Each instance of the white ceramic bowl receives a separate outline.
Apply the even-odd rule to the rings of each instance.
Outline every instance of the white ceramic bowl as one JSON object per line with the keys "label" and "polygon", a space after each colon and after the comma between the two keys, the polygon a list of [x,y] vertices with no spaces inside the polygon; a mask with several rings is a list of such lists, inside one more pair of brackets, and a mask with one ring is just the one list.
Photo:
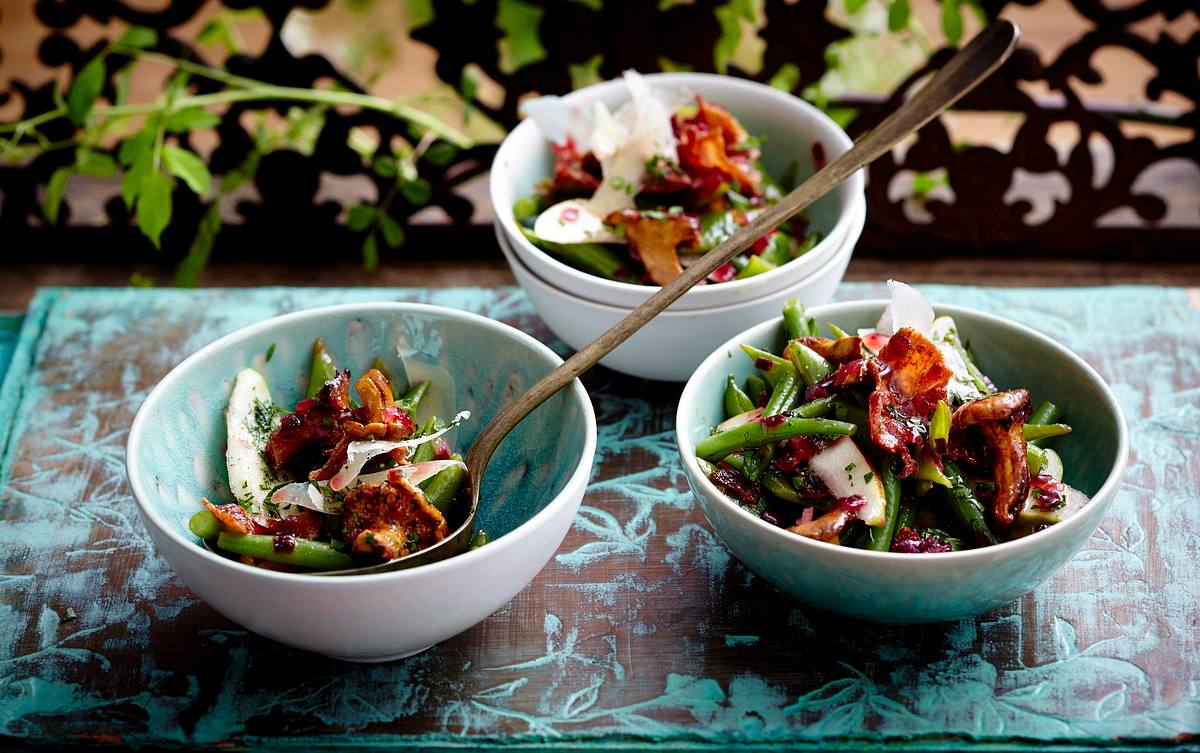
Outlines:
{"label": "white ceramic bowl", "polygon": [[[881,622],[909,623],[954,620],[1001,606],[1036,588],[1064,565],[1088,540],[1110,508],[1128,459],[1127,427],[1114,394],[1086,362],[1047,336],[1006,319],[965,308],[935,305],[936,312],[953,316],[962,335],[969,340],[984,372],[1003,388],[1028,387],[1036,398],[1059,403],[1074,431],[1054,444],[1064,459],[1066,482],[1092,497],[1080,512],[1059,524],[1026,537],[990,547],[939,554],[897,554],[842,547],[797,536],[742,509],[704,476],[695,457],[695,446],[723,417],[723,386],[728,373],[744,379],[753,368],[738,346],[744,342],[774,351],[785,339],[781,317],[772,318],[730,339],[701,364],[681,394],[677,416],[677,439],[687,478],[713,530],[743,563],[777,588],[808,604],[857,618]],[[815,307],[809,311],[823,329],[830,322],[850,331],[875,325],[886,301],[860,301]]]}
{"label": "white ceramic bowl", "polygon": [[[791,162],[798,162],[800,180],[814,173],[814,144],[820,144],[827,161],[847,151],[853,143],[841,128],[809,103],[764,84],[724,76],[692,73],[663,73],[644,76],[654,89],[675,98],[681,91],[698,93],[735,114],[752,134],[764,135],[763,164],[771,175],[779,177]],[[522,235],[512,213],[514,201],[533,192],[536,183],[552,174],[553,160],[547,141],[534,122],[527,119],[512,130],[499,148],[490,173],[490,194],[497,220],[516,255],[533,273],[553,286],[576,297],[632,310],[659,288],[612,281],[577,270],[537,248]],[[753,278],[694,288],[673,304],[669,311],[700,310],[749,302],[805,280],[824,267],[851,234],[853,246],[862,232],[855,219],[858,208],[865,214],[864,179],[861,170],[807,210],[813,226],[824,233],[823,240],[805,255],[776,269]],[[629,98],[624,82],[617,80],[586,87],[563,97],[565,105],[586,112],[596,100],[613,109]]]}
{"label": "white ceramic bowl", "polygon": [[[354,661],[381,661],[409,656],[475,625],[512,598],[549,560],[570,527],[589,478],[596,447],[596,422],[590,400],[579,381],[554,396],[517,427],[500,446],[483,479],[479,524],[495,537],[487,546],[435,563],[391,573],[338,577],[277,572],[245,565],[210,551],[187,529],[201,496],[229,500],[224,464],[224,410],[236,370],[253,365],[265,375],[277,403],[291,405],[302,393],[314,337],[324,337],[342,365],[359,373],[377,356],[405,350],[404,364],[414,379],[435,378],[418,417],[424,419],[429,408],[444,416],[457,409],[471,409],[472,419],[457,429],[456,445],[465,448],[502,406],[562,361],[552,351],[526,334],[475,314],[422,304],[380,303],[327,307],[277,317],[240,330],[201,349],[167,374],[149,395],[132,423],[127,450],[127,472],[140,514],[158,550],[185,583],[215,610],[250,630],[294,647]],[[268,347],[274,356],[263,363]]]}
{"label": "white ceramic bowl", "polygon": [[[787,300],[794,297],[809,307],[828,301],[843,277],[854,249],[851,243],[836,249],[835,255],[805,279],[748,301],[706,310],[675,311],[667,308],[602,360],[600,364],[619,372],[641,378],[679,382],[687,380],[713,348],[736,333],[780,311]],[[574,349],[581,349],[629,313],[630,309],[594,302],[571,294],[548,283],[521,262],[498,226],[497,240],[514,275],[541,317],[555,334]],[[865,211],[860,207],[850,236],[856,239],[865,221]]]}

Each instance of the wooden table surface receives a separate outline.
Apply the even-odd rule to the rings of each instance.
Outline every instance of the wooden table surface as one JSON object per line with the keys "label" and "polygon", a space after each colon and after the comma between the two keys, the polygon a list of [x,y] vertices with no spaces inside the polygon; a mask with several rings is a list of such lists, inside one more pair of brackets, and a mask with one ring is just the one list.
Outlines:
{"label": "wooden table surface", "polygon": [[[288,649],[238,628],[197,599],[156,555],[134,511],[121,461],[129,420],[151,386],[187,353],[221,334],[273,313],[335,302],[416,299],[492,313],[561,349],[519,291],[403,288],[204,291],[46,291],[39,295],[0,396],[0,516],[0,744],[47,748],[65,744],[199,746],[215,750],[318,749],[495,746],[543,749],[663,747],[714,750],[788,744],[826,748],[953,749],[970,742],[982,749],[1125,747],[1195,749],[1200,729],[1200,580],[1196,579],[1199,493],[1200,292],[1194,288],[1116,287],[1039,290],[928,285],[930,298],[993,311],[1050,331],[1092,363],[1114,387],[1131,424],[1132,455],[1126,480],[1106,521],[1068,567],[1031,595],[977,618],[931,626],[879,626],[833,617],[784,597],[740,565],[714,536],[686,488],[674,447],[672,422],[679,386],[633,380],[599,368],[584,378],[601,426],[596,471],[574,527],[546,569],[515,600],[477,627],[407,661],[358,667]],[[845,284],[841,299],[879,295],[880,285]]]}
{"label": "wooden table surface", "polygon": [[[1125,284],[1200,286],[1200,259],[1189,262],[1168,262],[1004,259],[988,257],[940,259],[854,257],[844,278],[849,281],[877,281],[892,278],[915,283],[941,282],[964,285],[996,285],[1008,287],[1034,287]],[[409,260],[402,254],[396,259],[386,261],[380,269],[370,274],[354,263],[339,263],[310,269],[263,263],[222,264],[209,269],[201,281],[208,287],[295,285],[327,287],[431,287],[472,286],[491,287],[516,284],[502,258],[426,261]],[[37,287],[127,286],[133,268],[122,264],[7,264],[0,265],[0,311],[23,311]],[[173,268],[165,266],[141,269],[163,285],[171,285]]]}

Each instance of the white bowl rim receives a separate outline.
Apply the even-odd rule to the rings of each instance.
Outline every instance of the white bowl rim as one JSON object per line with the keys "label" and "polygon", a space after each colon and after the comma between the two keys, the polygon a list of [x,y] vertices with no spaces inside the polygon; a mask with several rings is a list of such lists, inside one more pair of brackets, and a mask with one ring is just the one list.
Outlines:
{"label": "white bowl rim", "polygon": [[[773,525],[747,511],[722,492],[700,469],[694,450],[694,446],[683,427],[685,406],[690,405],[701,386],[693,374],[682,391],[676,415],[677,444],[687,472],[701,483],[706,494],[719,500],[750,520],[768,535],[777,537],[782,546],[815,547],[814,553],[851,559],[877,559],[887,561],[891,566],[920,567],[920,563],[953,562],[963,563],[975,559],[986,559],[998,553],[1015,555],[1049,542],[1050,537],[1065,537],[1068,531],[1079,526],[1086,516],[1077,514],[1062,522],[1024,537],[991,546],[919,556],[909,553],[881,552],[831,544],[790,533],[784,528]],[[1118,436],[1117,457],[1103,484],[1089,500],[1106,499],[1111,503],[1126,469],[1129,451],[1127,423],[1118,401],[1107,383],[1086,361],[1042,332],[1009,319],[968,307],[934,303],[933,307],[939,315],[967,315],[980,318],[991,324],[1015,328],[1024,335],[1052,348],[1100,387],[1105,403],[1116,418]],[[889,303],[884,298],[826,303],[808,310],[814,317],[825,318],[849,310],[884,307]],[[780,320],[774,318],[753,326],[726,341],[697,367],[697,373],[724,358],[727,350],[769,325],[777,326]]]}
{"label": "white bowl rim", "polygon": [[[514,137],[537,126],[529,119],[524,119],[506,135],[497,151],[489,173],[489,196],[492,200],[495,218],[501,223],[507,235],[513,237],[524,251],[534,253],[564,274],[586,284],[592,284],[599,288],[598,295],[605,289],[627,293],[645,292],[647,296],[660,287],[610,280],[575,269],[534,246],[517,228],[511,206],[504,208],[497,206],[494,198],[499,181],[496,165],[511,147]],[[766,95],[791,105],[798,105],[810,116],[832,128],[835,140],[847,151],[854,143],[840,126],[817,108],[801,98],[757,81],[707,73],[671,72],[642,74],[651,83],[659,82],[684,84],[696,80],[720,83]],[[809,253],[813,253],[847,230],[854,207],[861,203],[865,208],[865,186],[864,171],[858,170],[843,182],[852,189],[851,207],[844,207],[833,227]],[[742,287],[750,287],[773,279],[803,256],[752,278],[728,281],[715,286],[727,292]],[[561,97],[567,104],[574,98],[606,88],[624,87],[620,78],[585,86]],[[695,288],[684,294],[696,297],[715,296],[717,293],[706,293],[704,288]],[[814,272],[798,279],[805,279]]]}
{"label": "white bowl rim", "polygon": [[[602,311],[625,315],[633,311],[635,307],[624,308],[591,300],[565,290],[546,280],[528,266],[507,243],[507,239],[498,225],[494,227],[502,253],[511,264],[516,264],[541,284],[579,303],[586,304]],[[735,312],[756,305],[761,305],[761,297],[772,296],[785,291],[781,289],[768,292],[759,297],[732,304],[718,305],[707,308],[700,308],[675,311],[665,310],[659,313],[655,318],[673,319],[691,317],[716,312]],[[849,246],[838,250],[814,272],[814,277],[843,260],[845,255],[852,255],[855,246]]]}
{"label": "white bowl rim", "polygon": [[570,385],[583,406],[586,436],[579,462],[559,493],[534,515],[509,532],[484,546],[432,563],[393,572],[327,577],[305,573],[289,573],[251,566],[221,556],[183,535],[165,521],[140,481],[141,463],[135,450],[143,438],[143,425],[152,409],[174,386],[192,363],[232,342],[253,337],[283,322],[320,318],[327,315],[348,312],[369,314],[373,312],[432,314],[477,325],[516,340],[551,358],[556,367],[563,360],[547,346],[531,336],[506,324],[471,312],[426,303],[381,301],[377,302],[340,304],[303,310],[269,318],[234,331],[204,346],[178,364],[159,381],[139,408],[130,429],[126,452],[126,471],[135,501],[145,520],[189,551],[234,572],[271,581],[313,584],[313,588],[337,588],[339,584],[413,579],[469,566],[476,560],[522,544],[525,538],[566,504],[574,487],[588,484],[596,450],[597,426],[591,400],[578,378]]}

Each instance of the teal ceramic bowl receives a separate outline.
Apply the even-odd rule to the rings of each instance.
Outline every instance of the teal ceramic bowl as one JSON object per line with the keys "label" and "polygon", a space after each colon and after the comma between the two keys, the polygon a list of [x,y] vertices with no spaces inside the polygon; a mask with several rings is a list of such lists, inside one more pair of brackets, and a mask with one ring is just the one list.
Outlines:
{"label": "teal ceramic bowl", "polygon": [[[762,323],[731,339],[702,363],[684,389],[677,414],[677,439],[688,480],[712,528],[743,563],[774,586],[806,603],[856,618],[896,624],[954,620],[999,607],[1038,587],[1082,548],[1108,511],[1126,466],[1128,451],[1127,426],[1113,392],[1086,362],[1045,335],[1011,321],[971,309],[934,305],[937,315],[953,315],[960,331],[970,343],[982,369],[1001,388],[1029,387],[1036,400],[1049,399],[1061,406],[1074,432],[1054,443],[1067,468],[1064,481],[1092,497],[1086,508],[1063,522],[1024,538],[991,547],[949,553],[920,555],[873,552],[833,545],[801,537],[761,520],[729,499],[701,472],[695,457],[695,444],[723,419],[723,386],[728,373],[748,377],[754,366],[738,347],[744,342],[778,352],[785,342],[782,318]],[[887,302],[876,300],[816,306],[809,312],[823,328],[830,322],[850,332],[875,326]]]}
{"label": "teal ceramic bowl", "polygon": [[313,338],[324,337],[341,365],[361,374],[378,354],[396,371],[404,367],[410,380],[435,380],[417,418],[471,410],[471,417],[449,441],[465,451],[492,415],[562,361],[550,349],[522,332],[477,315],[429,305],[378,302],[313,309],[271,319],[238,331],[205,347],[174,368],[149,395],[133,422],[127,448],[127,471],[141,516],[156,546],[184,582],[207,603],[240,625],[286,644],[341,658],[373,662],[413,654],[475,625],[512,598],[543,567],[566,535],[589,478],[596,445],[595,416],[588,396],[578,380],[542,405],[503,441],[484,475],[477,523],[493,536],[490,545],[445,560],[399,572],[334,578],[271,571],[248,566],[208,551],[186,525],[202,498],[230,499],[224,463],[225,432],[223,415],[237,370],[252,366],[262,371],[278,405],[293,405],[305,387]]}

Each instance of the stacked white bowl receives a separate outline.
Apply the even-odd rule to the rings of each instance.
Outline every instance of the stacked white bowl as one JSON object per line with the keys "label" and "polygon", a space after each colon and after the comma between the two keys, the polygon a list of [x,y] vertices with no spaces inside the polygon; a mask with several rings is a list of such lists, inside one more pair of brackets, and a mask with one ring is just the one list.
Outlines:
{"label": "stacked white bowl", "polygon": [[[636,377],[683,382],[714,349],[737,332],[778,315],[787,300],[794,297],[807,306],[828,302],[842,277],[864,226],[866,213],[863,176],[860,172],[807,209],[811,228],[822,232],[822,241],[804,255],[776,269],[749,278],[695,287],[600,362],[607,367]],[[553,156],[546,139],[533,121],[526,119],[503,141],[491,169],[490,186],[498,242],[517,280],[551,330],[574,349],[585,346],[657,291],[658,287],[611,281],[573,268],[536,247],[521,232],[512,213],[515,200],[533,193],[537,183],[553,174]],[[799,181],[849,149],[852,141],[832,120],[805,101],[760,83],[709,74],[667,73],[644,76],[653,89],[670,102],[685,94],[696,94],[731,111],[751,134],[764,137],[762,161],[767,172],[778,179],[794,162]],[[613,110],[629,98],[625,82],[617,80],[586,87],[562,98],[571,111],[588,112],[597,100]]]}

